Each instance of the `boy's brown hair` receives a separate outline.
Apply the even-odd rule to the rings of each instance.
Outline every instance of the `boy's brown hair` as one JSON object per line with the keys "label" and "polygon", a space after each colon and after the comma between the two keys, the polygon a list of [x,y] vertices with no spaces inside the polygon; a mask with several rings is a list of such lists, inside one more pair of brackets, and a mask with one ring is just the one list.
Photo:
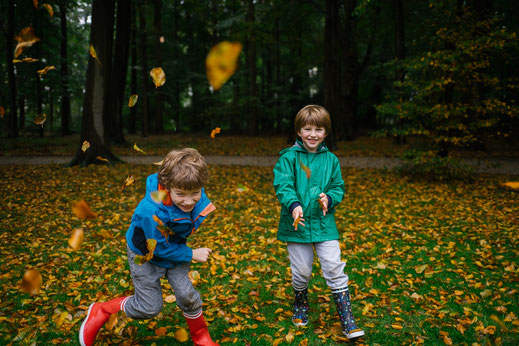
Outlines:
{"label": "boy's brown hair", "polygon": [[174,150],[169,152],[164,159],[158,171],[158,181],[161,186],[168,190],[175,188],[186,190],[194,190],[202,188],[206,183],[208,179],[208,172],[207,165],[204,158],[196,149],[190,148],[185,148],[180,150]]}
{"label": "boy's brown hair", "polygon": [[297,114],[295,119],[294,126],[296,132],[299,132],[301,128],[307,125],[313,125],[319,127],[324,127],[326,134],[329,134],[331,130],[331,120],[330,116],[328,112],[324,107],[317,105],[307,105],[300,110]]}

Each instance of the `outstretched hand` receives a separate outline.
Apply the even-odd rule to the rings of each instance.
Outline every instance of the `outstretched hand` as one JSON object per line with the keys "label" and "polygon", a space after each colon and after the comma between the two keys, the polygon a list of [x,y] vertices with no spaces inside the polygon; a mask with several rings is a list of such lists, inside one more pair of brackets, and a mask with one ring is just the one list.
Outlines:
{"label": "outstretched hand", "polygon": [[193,250],[192,260],[196,262],[206,262],[208,259],[212,251],[210,248],[198,248]]}
{"label": "outstretched hand", "polygon": [[323,212],[323,216],[325,216],[328,211],[328,198],[326,194],[325,193],[321,193],[319,196],[320,200],[319,205],[320,203]]}
{"label": "outstretched hand", "polygon": [[299,224],[301,224],[304,228],[305,226],[305,224],[301,221],[305,221],[305,219],[303,217],[303,210],[301,206],[298,206],[292,210],[292,216],[294,220],[293,226],[295,227],[295,230],[297,230]]}

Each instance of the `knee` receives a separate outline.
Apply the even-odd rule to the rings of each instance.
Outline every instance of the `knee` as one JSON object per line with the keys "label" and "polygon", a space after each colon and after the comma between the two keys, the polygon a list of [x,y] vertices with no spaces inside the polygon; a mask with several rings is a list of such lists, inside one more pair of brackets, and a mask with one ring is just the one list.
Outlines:
{"label": "knee", "polygon": [[306,282],[310,281],[312,273],[312,266],[302,265],[293,268],[293,277],[296,279],[302,280]]}
{"label": "knee", "polygon": [[177,295],[177,304],[181,310],[186,311],[191,311],[199,309],[202,305],[202,301],[201,300],[200,295],[196,290],[192,290],[192,291],[182,294]]}

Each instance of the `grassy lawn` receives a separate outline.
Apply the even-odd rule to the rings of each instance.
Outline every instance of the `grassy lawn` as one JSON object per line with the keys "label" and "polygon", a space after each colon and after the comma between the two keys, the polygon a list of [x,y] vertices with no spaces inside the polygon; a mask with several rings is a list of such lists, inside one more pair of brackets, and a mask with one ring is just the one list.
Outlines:
{"label": "grassy lawn", "polygon": [[[164,155],[173,148],[192,147],[197,149],[204,155],[235,155],[242,156],[246,155],[273,156],[277,155],[279,151],[291,145],[288,141],[288,137],[281,135],[270,135],[257,137],[218,135],[213,139],[207,134],[166,134],[168,135],[143,137],[135,135],[126,135],[127,145],[110,147],[113,153],[120,156],[127,155],[140,155],[132,148],[135,143],[149,155]],[[79,134],[61,137],[51,136],[41,138],[36,136],[30,137],[25,136],[14,139],[0,138],[0,156],[72,156],[78,150],[79,142]],[[369,156],[400,157],[406,150],[420,148],[427,148],[426,144],[417,139],[410,139],[407,144],[398,145],[390,138],[380,137],[362,136],[350,141],[340,141],[334,153],[339,156]],[[519,158],[519,142],[513,143],[508,143],[500,141],[487,142],[487,150],[452,152],[453,156],[474,157],[514,157]]]}
{"label": "grassy lawn", "polygon": [[[493,344],[516,345],[519,339],[519,280],[518,193],[500,188],[498,183],[511,177],[477,176],[474,183],[435,183],[411,181],[390,172],[366,170],[344,169],[347,194],[336,213],[341,239],[342,254],[350,280],[354,313],[367,336],[356,344],[380,345],[413,344]],[[0,167],[0,239],[3,247],[0,263],[0,343],[77,344],[77,333],[84,314],[90,303],[133,293],[126,259],[124,236],[134,209],[142,196],[146,176],[156,171],[154,166],[132,166],[124,164],[113,167],[64,168],[56,166]],[[195,284],[202,295],[211,333],[222,345],[269,345],[277,343],[284,345],[335,345],[347,341],[338,332],[339,322],[331,296],[321,276],[317,260],[310,288],[311,321],[305,328],[296,328],[290,323],[292,296],[289,264],[284,244],[275,240],[279,208],[271,183],[273,176],[270,168],[233,167],[212,167],[207,192],[217,208],[190,241],[191,247],[206,246],[213,248],[213,256],[207,263],[191,265],[200,275]],[[164,309],[157,318],[145,321],[127,320],[121,313],[110,329],[104,328],[97,339],[105,344],[178,345],[174,332],[187,327],[167,285],[164,281]],[[32,296],[19,290],[19,282],[28,268],[37,269],[43,276],[42,291]],[[94,220],[82,221],[73,215],[70,204],[83,198],[99,216]],[[67,239],[77,226],[86,229],[85,241],[79,250],[69,249]],[[121,187],[129,174],[137,180],[121,193]],[[238,192],[237,183],[245,185],[249,190]]]}

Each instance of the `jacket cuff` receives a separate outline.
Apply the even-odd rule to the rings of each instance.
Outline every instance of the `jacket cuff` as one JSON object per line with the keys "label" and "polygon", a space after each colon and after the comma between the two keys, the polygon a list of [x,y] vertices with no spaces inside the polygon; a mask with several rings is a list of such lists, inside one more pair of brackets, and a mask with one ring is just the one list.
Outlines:
{"label": "jacket cuff", "polygon": [[331,208],[333,201],[330,195],[326,194],[326,196],[328,200],[328,208]]}
{"label": "jacket cuff", "polygon": [[302,205],[300,203],[296,201],[297,202],[293,202],[290,206],[289,209],[289,213],[292,214],[293,210],[297,207]]}

